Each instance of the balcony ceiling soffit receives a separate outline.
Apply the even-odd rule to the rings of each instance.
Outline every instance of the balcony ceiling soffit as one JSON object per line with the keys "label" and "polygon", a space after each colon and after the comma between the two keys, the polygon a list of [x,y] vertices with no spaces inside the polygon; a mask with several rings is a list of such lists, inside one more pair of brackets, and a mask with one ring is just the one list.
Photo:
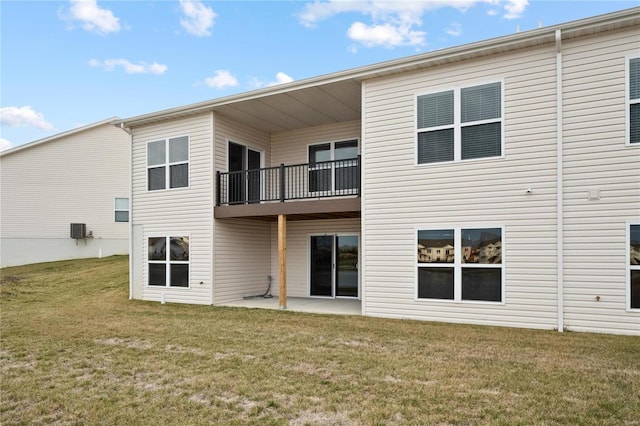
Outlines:
{"label": "balcony ceiling soffit", "polygon": [[356,120],[360,119],[361,92],[359,81],[348,80],[335,83],[292,91],[260,98],[231,103],[215,108],[217,112],[241,123],[247,123],[254,127],[267,132],[276,132]]}

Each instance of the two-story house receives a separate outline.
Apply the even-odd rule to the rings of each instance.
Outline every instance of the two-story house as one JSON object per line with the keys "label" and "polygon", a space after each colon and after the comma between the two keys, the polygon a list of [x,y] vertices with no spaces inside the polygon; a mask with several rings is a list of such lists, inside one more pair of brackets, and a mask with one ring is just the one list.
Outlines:
{"label": "two-story house", "polygon": [[130,138],[125,132],[112,125],[117,116],[83,126],[6,150],[0,153],[0,267],[20,265],[32,263],[127,254],[129,250],[129,146]]}
{"label": "two-story house", "polygon": [[[273,277],[273,293],[284,308],[288,297],[359,299],[362,315],[533,328],[640,334],[640,266],[631,249],[640,245],[640,7],[600,16],[409,57],[126,119],[119,123],[132,138],[131,298],[182,303],[225,305],[264,291],[268,277]],[[447,250],[438,257],[427,250]]]}

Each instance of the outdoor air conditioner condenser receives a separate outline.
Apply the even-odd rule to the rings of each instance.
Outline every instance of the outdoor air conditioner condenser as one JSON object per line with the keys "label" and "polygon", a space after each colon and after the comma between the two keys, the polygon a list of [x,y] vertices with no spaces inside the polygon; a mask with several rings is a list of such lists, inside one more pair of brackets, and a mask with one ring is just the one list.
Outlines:
{"label": "outdoor air conditioner condenser", "polygon": [[86,238],[86,224],[82,223],[71,223],[70,226],[70,237],[77,240]]}

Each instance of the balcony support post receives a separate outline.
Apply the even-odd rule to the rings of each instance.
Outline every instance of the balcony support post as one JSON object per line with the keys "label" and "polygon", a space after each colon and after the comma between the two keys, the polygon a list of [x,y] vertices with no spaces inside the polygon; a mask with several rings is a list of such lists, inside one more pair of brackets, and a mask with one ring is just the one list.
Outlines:
{"label": "balcony support post", "polygon": [[286,282],[286,259],[287,255],[286,244],[286,215],[280,214],[278,217],[278,242],[279,264],[279,309],[287,309]]}

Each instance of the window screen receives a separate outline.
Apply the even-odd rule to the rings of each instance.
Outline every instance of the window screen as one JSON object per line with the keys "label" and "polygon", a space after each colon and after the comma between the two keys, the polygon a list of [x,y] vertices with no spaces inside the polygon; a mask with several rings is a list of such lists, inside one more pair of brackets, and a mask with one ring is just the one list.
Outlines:
{"label": "window screen", "polygon": [[417,116],[417,126],[419,129],[446,125],[450,125],[454,123],[454,91],[449,91],[419,96],[417,102],[418,113]]}
{"label": "window screen", "polygon": [[629,143],[640,143],[640,58],[632,58],[629,62],[629,101],[630,99],[629,108],[629,123],[630,127],[629,132]]}

